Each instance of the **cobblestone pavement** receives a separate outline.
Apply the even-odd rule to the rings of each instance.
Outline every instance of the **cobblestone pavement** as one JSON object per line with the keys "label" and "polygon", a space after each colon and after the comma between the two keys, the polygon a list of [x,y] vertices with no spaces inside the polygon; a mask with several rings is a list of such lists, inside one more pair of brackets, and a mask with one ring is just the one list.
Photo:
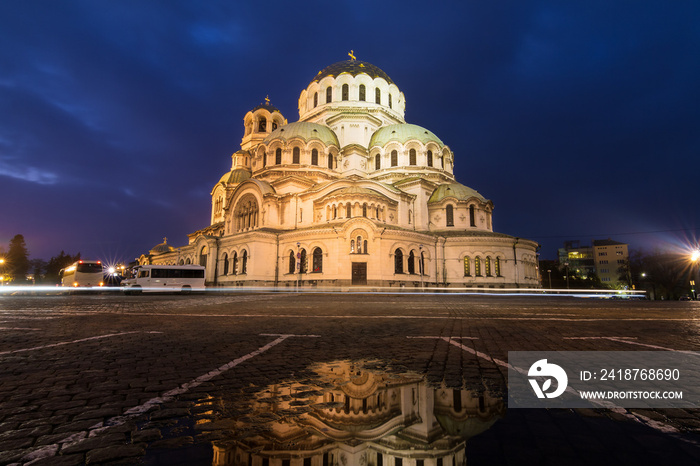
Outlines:
{"label": "cobblestone pavement", "polygon": [[[249,464],[262,465],[383,464],[370,456],[356,457],[360,442],[349,441],[341,455],[305,459],[287,438],[281,444],[288,450],[266,456],[259,452],[237,460],[223,458],[227,447],[246,444],[250,453],[253,438],[265,429],[241,435],[240,421],[253,418],[251,408],[241,408],[248,398],[292,384],[326,390],[313,366],[340,361],[363,361],[399,379],[407,374],[422,374],[429,387],[475,390],[476,395],[488,393],[493,404],[504,399],[508,369],[497,361],[507,361],[509,351],[561,350],[570,351],[700,350],[700,303],[592,300],[562,297],[508,297],[502,296],[268,293],[136,296],[107,295],[63,296],[0,296],[0,464]],[[499,418],[471,433],[461,454],[444,439],[430,444],[433,433],[427,432],[421,448],[412,447],[406,435],[375,441],[376,448],[396,449],[402,441],[408,448],[403,460],[384,464],[427,465],[461,463],[484,465],[700,464],[700,411],[693,409],[631,409],[623,412],[600,409],[494,409]],[[430,451],[452,451],[438,461]]]}

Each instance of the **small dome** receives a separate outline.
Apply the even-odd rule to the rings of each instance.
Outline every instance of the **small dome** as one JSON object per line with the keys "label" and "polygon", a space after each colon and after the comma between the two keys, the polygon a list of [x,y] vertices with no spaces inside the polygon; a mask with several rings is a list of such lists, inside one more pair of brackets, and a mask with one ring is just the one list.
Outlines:
{"label": "small dome", "polygon": [[300,138],[307,142],[314,139],[321,141],[324,145],[334,145],[339,147],[339,142],[336,134],[330,128],[316,123],[306,122],[294,122],[275,129],[263,142],[263,144],[268,144],[276,139],[281,139],[286,141],[295,138]]}
{"label": "small dome", "polygon": [[237,184],[251,178],[251,173],[246,169],[238,168],[240,169],[235,169],[223,175],[219,181],[220,183],[233,184]]}
{"label": "small dome", "polygon": [[153,247],[149,252],[150,254],[155,255],[166,253],[174,251],[173,247],[167,244],[167,238],[164,238],[164,239],[163,243],[161,243]]}
{"label": "small dome", "polygon": [[460,201],[465,201],[472,198],[475,198],[484,203],[490,202],[475,190],[459,183],[451,183],[438,186],[434,191],[428,201],[428,204],[437,203],[448,197],[453,197]]}
{"label": "small dome", "polygon": [[265,104],[260,104],[252,109],[251,112],[253,113],[259,109],[263,109],[267,110],[271,113],[272,113],[276,112],[281,114],[280,110],[274,106],[268,103],[263,103]]}
{"label": "small dome", "polygon": [[335,63],[321,70],[313,79],[310,83],[319,82],[323,77],[330,76],[336,77],[344,73],[350,74],[354,77],[360,74],[365,74],[374,79],[378,77],[384,79],[388,84],[392,84],[393,82],[389,76],[382,70],[376,66],[364,61],[354,60],[348,60]]}
{"label": "small dome", "polygon": [[389,141],[396,141],[402,144],[412,140],[417,140],[424,144],[431,142],[436,142],[441,148],[445,144],[432,132],[420,126],[411,124],[396,124],[383,127],[377,130],[372,136],[368,147],[371,148],[375,146],[384,147]]}

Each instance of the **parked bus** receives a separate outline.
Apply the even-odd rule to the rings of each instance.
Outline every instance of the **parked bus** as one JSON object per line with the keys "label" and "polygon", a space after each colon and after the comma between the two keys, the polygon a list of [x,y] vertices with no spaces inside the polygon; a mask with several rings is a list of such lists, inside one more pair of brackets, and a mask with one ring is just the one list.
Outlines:
{"label": "parked bus", "polygon": [[184,294],[194,291],[204,291],[205,287],[205,267],[193,265],[144,265],[133,268],[131,272],[131,277],[122,281],[125,294],[134,294],[142,292],[171,292],[178,291]]}
{"label": "parked bus", "polygon": [[61,285],[65,287],[95,287],[104,285],[104,276],[103,267],[100,261],[95,261],[79,260],[60,271],[61,279]]}

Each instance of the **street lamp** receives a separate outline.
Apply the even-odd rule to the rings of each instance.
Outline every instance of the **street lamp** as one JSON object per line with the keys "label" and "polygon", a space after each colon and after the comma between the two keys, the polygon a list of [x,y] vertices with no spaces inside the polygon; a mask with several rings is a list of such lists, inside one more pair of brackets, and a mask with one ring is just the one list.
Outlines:
{"label": "street lamp", "polygon": [[550,291],[552,289],[551,274],[552,270],[550,269],[548,269],[547,272],[548,272],[549,282],[549,287]]}
{"label": "street lamp", "polygon": [[0,258],[0,286],[4,285],[4,268],[5,260],[4,258]]}
{"label": "street lamp", "polygon": [[[691,280],[690,279],[691,292],[694,300],[698,299],[697,298],[697,294],[695,288],[695,277],[698,271],[698,264],[700,260],[700,248],[696,248],[691,254],[691,260],[693,264],[693,267],[691,267]],[[692,270],[693,268],[696,270]]]}
{"label": "street lamp", "polygon": [[297,242],[297,256],[296,254],[297,260],[297,268],[298,272],[297,281],[297,293],[299,289],[299,283],[301,276],[301,261],[300,246],[300,242]]}
{"label": "street lamp", "polygon": [[423,246],[421,243],[419,246],[419,269],[421,281],[421,290],[423,290],[423,277],[424,269],[423,271],[424,266],[423,261],[423,256],[422,252]]}

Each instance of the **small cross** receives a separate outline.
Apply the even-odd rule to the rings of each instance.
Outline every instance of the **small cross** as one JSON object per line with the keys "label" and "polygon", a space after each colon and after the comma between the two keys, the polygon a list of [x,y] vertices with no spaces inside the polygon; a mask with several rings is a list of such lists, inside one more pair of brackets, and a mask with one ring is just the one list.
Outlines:
{"label": "small cross", "polygon": [[167,244],[167,237],[164,237],[163,240],[164,244]]}
{"label": "small cross", "polygon": [[270,103],[269,94],[265,99],[266,105],[269,105]]}
{"label": "small cross", "polygon": [[354,56],[354,52],[352,49],[348,54],[353,62],[354,61],[356,60],[356,57]]}

